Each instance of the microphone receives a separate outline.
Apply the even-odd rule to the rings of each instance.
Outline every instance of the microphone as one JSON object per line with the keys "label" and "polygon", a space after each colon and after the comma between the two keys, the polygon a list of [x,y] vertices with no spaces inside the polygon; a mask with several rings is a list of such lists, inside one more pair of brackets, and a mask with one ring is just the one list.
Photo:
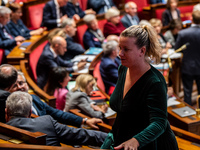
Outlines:
{"label": "microphone", "polygon": [[188,41],[187,43],[183,45],[179,48],[169,55],[167,56],[169,57],[175,53],[179,52],[187,48],[188,45],[189,47],[190,43]]}

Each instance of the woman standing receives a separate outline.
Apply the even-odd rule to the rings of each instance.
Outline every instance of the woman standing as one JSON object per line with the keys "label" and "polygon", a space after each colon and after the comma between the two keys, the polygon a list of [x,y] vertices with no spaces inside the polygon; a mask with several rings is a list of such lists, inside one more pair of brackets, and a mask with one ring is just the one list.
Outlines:
{"label": "woman standing", "polygon": [[161,48],[154,29],[150,26],[145,25],[143,26],[132,26],[121,33],[119,45],[120,45],[120,55],[122,64],[119,69],[119,78],[115,89],[110,99],[110,105],[113,110],[117,112],[117,117],[111,131],[102,146],[103,149],[114,149],[137,150],[137,149],[144,150],[178,150],[177,142],[167,119],[167,88],[165,80],[161,73],[149,64],[149,58],[154,58],[158,63],[160,59]]}

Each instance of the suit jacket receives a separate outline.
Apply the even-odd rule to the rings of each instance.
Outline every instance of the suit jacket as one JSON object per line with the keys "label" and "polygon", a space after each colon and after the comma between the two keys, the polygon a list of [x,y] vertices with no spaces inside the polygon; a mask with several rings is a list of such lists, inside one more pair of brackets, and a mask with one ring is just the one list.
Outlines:
{"label": "suit jacket", "polygon": [[[169,25],[169,23],[173,20],[172,15],[170,9],[166,9],[162,14],[162,20],[163,26],[165,26]],[[178,9],[176,9],[178,15],[178,19],[181,19],[180,14],[180,10]]]}
{"label": "suit jacket", "polygon": [[177,40],[175,45],[175,49],[177,49],[181,47],[182,45],[187,43],[188,42],[190,44],[186,49],[181,52],[183,52],[182,67],[182,73],[189,75],[200,75],[200,55],[200,48],[199,50],[200,44],[200,37],[199,39],[200,32],[200,28],[199,26],[196,26],[181,30],[178,34]]}
{"label": "suit jacket", "polygon": [[167,41],[171,43],[170,44],[172,45],[173,48],[175,45],[175,41],[176,43],[174,35],[172,34],[171,30],[169,30],[165,32],[164,36]]}
{"label": "suit jacket", "polygon": [[100,71],[103,81],[105,85],[106,92],[108,93],[110,86],[115,86],[117,82],[118,76],[118,68],[121,63],[119,57],[115,58],[115,62],[110,58],[106,56],[103,56],[101,60],[100,69]]}
{"label": "suit jacket", "polygon": [[102,43],[98,40],[94,34],[89,31],[89,30],[88,28],[84,34],[83,39],[83,41],[85,49],[89,49],[91,47],[101,47],[101,45]]}
{"label": "suit jacket", "polygon": [[37,72],[37,83],[40,88],[43,89],[43,88],[46,84],[48,79],[48,75],[52,68],[60,66],[63,67],[67,67],[68,71],[71,72],[74,70],[72,69],[73,63],[68,61],[63,60],[60,56],[57,56],[57,58],[54,58],[53,54],[50,49],[50,44],[48,43],[44,48],[44,49],[38,61],[36,70]]}
{"label": "suit jacket", "polygon": [[67,7],[68,14],[67,12],[68,16],[68,17],[72,18],[74,14],[77,14],[81,17],[79,18],[83,18],[85,16],[85,12],[81,9],[79,5],[73,5],[73,3],[69,2],[68,2],[66,7]]}
{"label": "suit jacket", "polygon": [[15,24],[11,19],[10,22],[6,25],[10,31],[12,35],[16,37],[20,35],[21,36],[22,36],[27,39],[29,39],[31,35],[30,36],[30,31],[24,24],[20,18],[17,22],[17,24]]}
{"label": "suit jacket", "polygon": [[123,16],[121,20],[122,23],[125,28],[127,28],[133,25],[138,25],[139,23],[139,19],[137,15],[135,17],[134,15],[134,19],[137,23],[136,24],[132,24],[127,15],[127,14]]}
{"label": "suit jacket", "polygon": [[[58,27],[57,24],[57,18],[58,20],[56,12],[56,6],[54,2],[54,0],[52,0],[46,3],[44,8],[43,9],[43,19],[41,25],[42,26],[48,27],[46,28],[49,30],[50,30],[54,28]],[[66,6],[68,5],[63,6],[65,7],[60,7],[60,9],[63,15],[67,14],[67,8]]]}
{"label": "suit jacket", "polygon": [[6,26],[4,26],[6,31],[7,31],[8,35],[9,33],[11,37],[12,36],[13,39],[8,38],[5,36],[2,28],[0,28],[0,48],[4,49],[5,50],[10,51],[16,46],[16,42],[14,38],[9,30]]}
{"label": "suit jacket", "polygon": [[85,92],[82,92],[78,90],[74,92],[70,91],[67,94],[66,100],[65,111],[69,111],[70,109],[74,109],[78,108],[79,109],[85,114],[89,115],[91,117],[99,118],[103,119],[104,118],[104,114],[100,111],[96,111],[92,108],[90,104],[93,103],[94,103]]}
{"label": "suit jacket", "polygon": [[30,131],[31,132],[36,132],[38,131],[47,134],[46,141],[46,145],[56,146],[60,146],[60,142],[70,145],[89,145],[100,146],[103,142],[107,135],[108,134],[98,131],[88,130],[80,128],[79,129],[66,126],[67,125],[60,124],[50,116],[46,115],[47,116],[43,116],[36,118],[30,118],[18,117],[14,117],[6,124],[13,126]]}
{"label": "suit jacket", "polygon": [[[104,6],[106,6],[105,0],[88,0],[87,6],[88,8],[92,8],[97,14],[100,14],[105,13]],[[110,4],[110,8],[111,7],[115,6],[113,2],[113,0],[108,0]]]}
{"label": "suit jacket", "polygon": [[5,107],[6,107],[5,103],[7,99],[7,98],[10,94],[10,92],[2,90],[0,90],[0,122],[6,123],[4,122],[6,122],[5,117]]}
{"label": "suit jacket", "polygon": [[74,42],[73,38],[68,36],[67,37],[66,39],[67,43],[67,52],[64,52],[66,53],[62,56],[60,57],[64,59],[62,60],[70,60],[76,56],[77,55],[82,54],[86,51],[85,50],[79,43]]}
{"label": "suit jacket", "polygon": [[59,122],[65,124],[72,125],[78,127],[80,127],[82,123],[82,117],[77,116],[68,112],[64,112],[60,110],[54,108],[41,101],[39,97],[35,95],[31,95],[33,99],[33,105],[37,112],[39,116],[49,115]]}
{"label": "suit jacket", "polygon": [[104,31],[104,36],[107,37],[109,35],[113,34],[119,36],[124,29],[125,31],[125,28],[121,22],[119,22],[116,26],[110,22],[109,21],[104,25],[104,29],[103,33]]}

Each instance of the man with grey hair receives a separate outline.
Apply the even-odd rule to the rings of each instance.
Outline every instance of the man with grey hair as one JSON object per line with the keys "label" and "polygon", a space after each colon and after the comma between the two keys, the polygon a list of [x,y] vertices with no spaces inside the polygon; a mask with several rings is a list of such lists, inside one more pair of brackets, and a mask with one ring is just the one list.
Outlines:
{"label": "man with grey hair", "polygon": [[61,57],[65,60],[70,60],[76,56],[77,55],[83,54],[85,51],[85,49],[78,43],[74,42],[73,38],[75,35],[77,30],[75,21],[73,19],[69,18],[65,19],[62,23],[61,26],[64,30],[66,34],[67,48],[67,52],[65,52],[65,54]]}
{"label": "man with grey hair", "polygon": [[100,72],[105,86],[106,92],[109,94],[111,94],[112,92],[109,93],[109,91],[111,87],[115,87],[118,77],[118,68],[121,63],[120,60],[118,56],[119,50],[118,43],[115,41],[108,41],[107,43],[103,44],[103,49],[104,55],[101,60],[100,68]]}
{"label": "man with grey hair", "polygon": [[124,26],[125,27],[127,28],[133,25],[138,25],[139,21],[139,19],[137,15],[137,7],[136,3],[135,3],[131,1],[132,2],[127,2],[125,5],[125,9],[126,15],[125,13],[124,17],[122,17],[121,21]]}
{"label": "man with grey hair", "polygon": [[13,87],[15,82],[16,82],[17,78],[17,70],[12,66],[8,64],[4,64],[0,66],[0,122],[5,122],[5,102],[7,98],[10,94],[10,92]]}
{"label": "man with grey hair", "polygon": [[8,8],[4,6],[3,6],[1,7],[0,8],[0,48],[5,50],[4,51],[5,55],[7,56],[10,52],[15,46],[20,44],[25,40],[24,37],[20,36],[14,37],[12,36],[9,30],[6,26],[7,22],[8,23],[10,19],[11,10]]}
{"label": "man with grey hair", "polygon": [[99,131],[89,130],[84,129],[80,128],[79,129],[70,127],[67,126],[59,123],[50,116],[48,115],[43,116],[35,118],[30,118],[31,114],[32,99],[31,95],[25,92],[18,91],[13,93],[12,93],[8,98],[6,102],[6,118],[7,124],[13,126],[30,131],[31,132],[36,132],[38,131],[47,134],[46,141],[46,145],[57,146],[61,146],[60,144],[61,142],[66,144],[73,145],[86,145],[101,146],[107,135],[107,134]]}

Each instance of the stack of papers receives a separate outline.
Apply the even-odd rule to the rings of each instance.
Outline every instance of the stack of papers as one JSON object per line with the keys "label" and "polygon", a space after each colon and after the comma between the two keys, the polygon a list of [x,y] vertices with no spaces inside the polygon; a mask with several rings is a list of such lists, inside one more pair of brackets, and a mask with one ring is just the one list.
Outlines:
{"label": "stack of papers", "polygon": [[109,117],[117,113],[114,111],[113,111],[109,106],[108,109],[106,113],[105,114],[105,118]]}
{"label": "stack of papers", "polygon": [[181,103],[178,101],[176,101],[176,97],[172,97],[168,99],[167,102],[167,107],[177,105]]}

